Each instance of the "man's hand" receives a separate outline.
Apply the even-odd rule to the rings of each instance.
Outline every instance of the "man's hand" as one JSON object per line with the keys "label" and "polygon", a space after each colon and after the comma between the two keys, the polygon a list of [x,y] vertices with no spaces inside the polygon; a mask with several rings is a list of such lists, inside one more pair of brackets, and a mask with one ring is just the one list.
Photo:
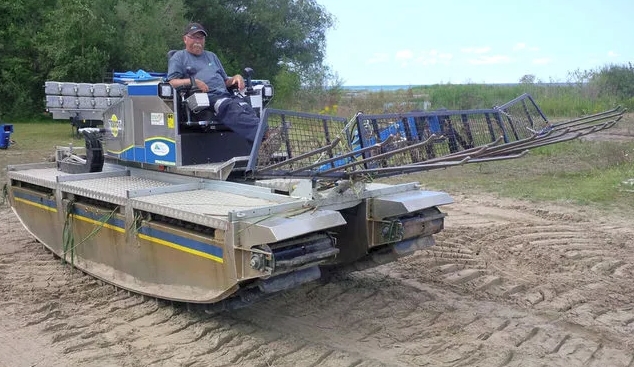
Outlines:
{"label": "man's hand", "polygon": [[202,92],[206,93],[209,91],[209,87],[201,80],[197,79],[195,79],[195,83],[197,88],[201,90]]}
{"label": "man's hand", "polygon": [[226,80],[226,86],[229,87],[236,85],[240,91],[244,90],[245,86],[245,82],[243,77],[239,74],[238,74],[231,77]]}

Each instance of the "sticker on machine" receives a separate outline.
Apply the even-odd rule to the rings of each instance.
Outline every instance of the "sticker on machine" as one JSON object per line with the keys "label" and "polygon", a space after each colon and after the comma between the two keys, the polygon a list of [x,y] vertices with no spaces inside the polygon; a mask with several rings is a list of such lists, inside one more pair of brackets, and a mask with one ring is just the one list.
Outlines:
{"label": "sticker on machine", "polygon": [[151,113],[150,115],[151,125],[162,126],[166,125],[165,124],[164,115],[163,113]]}
{"label": "sticker on machine", "polygon": [[165,156],[169,154],[170,150],[168,145],[163,142],[158,141],[151,144],[150,149],[155,155],[160,156]]}
{"label": "sticker on machine", "polygon": [[115,113],[114,113],[108,121],[108,126],[111,133],[114,138],[118,137],[120,131],[122,132],[124,127],[123,120],[119,120]]}

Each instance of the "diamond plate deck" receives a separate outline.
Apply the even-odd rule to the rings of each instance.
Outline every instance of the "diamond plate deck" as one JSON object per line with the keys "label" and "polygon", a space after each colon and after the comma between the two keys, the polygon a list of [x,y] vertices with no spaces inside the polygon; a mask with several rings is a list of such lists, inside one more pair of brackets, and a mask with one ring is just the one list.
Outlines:
{"label": "diamond plate deck", "polygon": [[94,173],[73,175],[59,171],[53,164],[24,169],[17,168],[9,172],[9,178],[72,194],[145,211],[216,228],[226,229],[232,212],[259,212],[266,208],[275,208],[281,206],[296,206],[293,199],[284,196],[273,194],[263,188],[235,183],[231,184],[220,181],[209,181],[193,177],[186,177],[172,174],[131,169],[127,171],[121,171],[122,176],[104,176],[104,173]]}
{"label": "diamond plate deck", "polygon": [[198,190],[147,196],[135,199],[135,202],[139,202],[176,210],[184,211],[207,216],[212,216],[226,218],[229,211],[240,211],[260,207],[278,204],[276,202],[259,198],[248,197],[219,191],[202,189]]}
{"label": "diamond plate deck", "polygon": [[9,178],[53,189],[57,187],[57,177],[69,175],[60,171],[59,172],[53,163],[51,168],[36,168],[25,170],[13,170],[13,167],[9,167],[8,176]]}

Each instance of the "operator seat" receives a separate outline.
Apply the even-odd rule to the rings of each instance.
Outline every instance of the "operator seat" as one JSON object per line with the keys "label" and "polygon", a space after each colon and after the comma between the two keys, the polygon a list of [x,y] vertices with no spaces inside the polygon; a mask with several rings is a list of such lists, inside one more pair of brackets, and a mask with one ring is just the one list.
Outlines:
{"label": "operator seat", "polygon": [[[191,86],[187,85],[179,88],[173,88],[174,108],[174,113],[178,126],[177,132],[180,143],[180,153],[183,165],[224,162],[233,158],[249,156],[253,145],[225,125],[216,120],[213,107],[206,108],[196,113],[190,109],[186,99],[192,95]],[[171,50],[167,53],[168,61],[179,50]]]}

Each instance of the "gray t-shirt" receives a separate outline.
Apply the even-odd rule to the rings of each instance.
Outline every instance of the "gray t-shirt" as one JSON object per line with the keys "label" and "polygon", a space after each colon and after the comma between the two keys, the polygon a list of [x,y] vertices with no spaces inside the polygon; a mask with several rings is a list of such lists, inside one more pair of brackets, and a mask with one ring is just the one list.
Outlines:
{"label": "gray t-shirt", "polygon": [[186,68],[191,67],[196,70],[195,78],[201,80],[206,83],[209,88],[209,93],[213,95],[222,95],[228,93],[225,82],[228,77],[219,59],[213,52],[205,51],[200,55],[195,55],[190,53],[185,50],[179,50],[168,60],[168,81],[174,79],[188,78]]}

